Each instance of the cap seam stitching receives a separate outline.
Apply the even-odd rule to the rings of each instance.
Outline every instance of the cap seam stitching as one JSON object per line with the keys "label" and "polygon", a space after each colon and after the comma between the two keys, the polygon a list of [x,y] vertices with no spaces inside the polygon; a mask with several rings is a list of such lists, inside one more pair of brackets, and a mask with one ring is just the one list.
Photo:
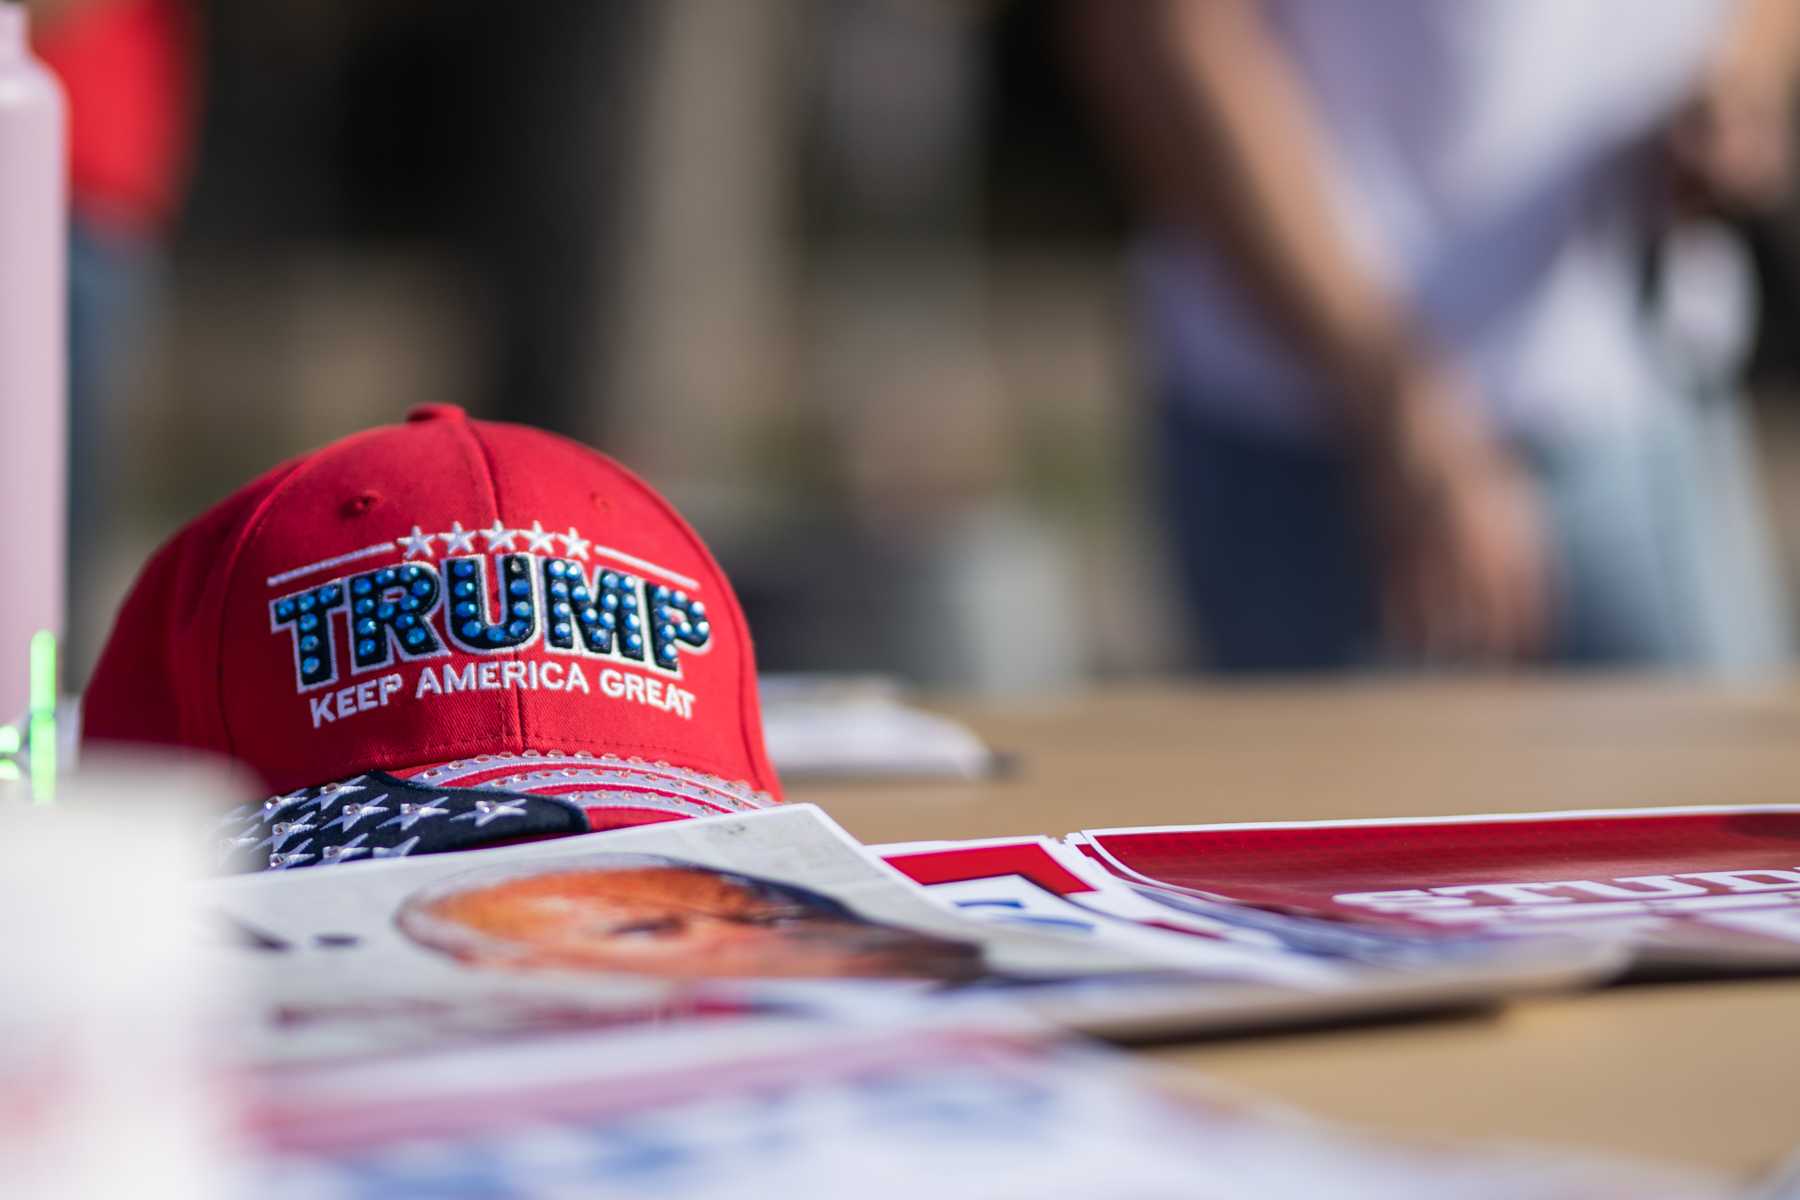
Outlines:
{"label": "cap seam stitching", "polygon": [[[477,452],[485,475],[486,489],[497,523],[502,520],[497,482],[492,454],[472,422],[466,420],[457,423],[473,444]],[[514,721],[519,743],[524,746],[529,740],[526,727],[524,699],[521,691],[513,690],[510,697],[514,713]],[[514,647],[508,650],[509,661],[522,661],[521,648]],[[505,597],[502,589],[501,601],[504,611]],[[484,605],[488,598],[482,597]]]}
{"label": "cap seam stitching", "polygon": [[[766,748],[759,756],[749,725],[750,706],[747,702],[746,682],[752,690],[755,684],[751,642],[745,620],[733,590],[733,603],[727,605],[740,646],[738,689],[739,734],[746,756],[754,769],[767,766]],[[622,479],[663,512],[704,563],[711,565],[715,577],[729,590],[730,585],[724,573],[697,534],[668,501],[621,463],[598,451],[590,451],[619,471]],[[758,782],[759,788],[772,791],[776,788],[773,767],[768,767],[769,779]]]}
{"label": "cap seam stitching", "polygon": [[218,724],[223,737],[223,750],[226,755],[236,757],[235,737],[229,721],[228,707],[225,702],[226,632],[230,623],[225,613],[238,577],[236,573],[241,559],[266,522],[275,503],[299,478],[317,465],[326,451],[317,450],[291,465],[289,471],[258,503],[227,558],[222,575],[224,579],[215,649],[214,676],[214,698],[218,708]]}
{"label": "cap seam stitching", "polygon": [[277,500],[302,476],[316,468],[323,459],[349,445],[378,435],[389,427],[380,426],[348,435],[286,463],[288,474],[272,487],[252,511],[240,537],[227,557],[223,571],[224,585],[215,651],[214,690],[218,711],[218,726],[223,735],[223,753],[236,758],[235,738],[229,723],[228,709],[224,697],[225,646],[228,621],[225,610],[236,582],[236,572],[239,562],[249,545],[259,534]]}

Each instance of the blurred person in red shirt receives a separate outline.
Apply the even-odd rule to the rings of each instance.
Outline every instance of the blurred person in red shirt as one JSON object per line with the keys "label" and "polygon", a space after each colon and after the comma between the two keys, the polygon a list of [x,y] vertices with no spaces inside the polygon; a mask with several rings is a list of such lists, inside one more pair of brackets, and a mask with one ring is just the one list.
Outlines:
{"label": "blurred person in red shirt", "polygon": [[72,199],[78,228],[93,235],[156,238],[175,214],[191,148],[195,85],[195,21],[184,0],[32,0],[38,54],[60,77],[69,96]]}
{"label": "blurred person in red shirt", "polygon": [[[194,139],[197,85],[197,19],[185,0],[30,0],[37,53],[61,79],[68,96],[71,200],[70,267],[70,461],[69,468],[70,594],[75,606],[90,592],[96,565],[96,544],[109,512],[109,483],[116,475],[109,446],[120,403],[130,394],[120,381],[154,296],[158,253],[179,207]],[[79,641],[80,620],[70,628]]]}

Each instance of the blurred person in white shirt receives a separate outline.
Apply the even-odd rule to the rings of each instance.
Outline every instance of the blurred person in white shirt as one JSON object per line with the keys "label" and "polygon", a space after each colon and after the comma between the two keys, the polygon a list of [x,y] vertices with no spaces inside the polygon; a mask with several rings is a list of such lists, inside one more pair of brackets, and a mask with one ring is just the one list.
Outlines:
{"label": "blurred person in white shirt", "polygon": [[1155,0],[1129,5],[1085,0],[1071,25],[1087,77],[1143,197],[1147,228],[1133,253],[1153,367],[1163,399],[1171,522],[1201,637],[1217,670],[1323,670],[1397,661],[1718,666],[1750,642],[1775,655],[1779,632],[1748,639],[1748,625],[1779,626],[1765,539],[1739,529],[1755,497],[1737,480],[1747,456],[1708,454],[1675,342],[1646,299],[1646,257],[1673,217],[1699,204],[1740,212],[1777,203],[1788,183],[1788,122],[1800,49],[1800,6],[1789,0],[1378,0]]}

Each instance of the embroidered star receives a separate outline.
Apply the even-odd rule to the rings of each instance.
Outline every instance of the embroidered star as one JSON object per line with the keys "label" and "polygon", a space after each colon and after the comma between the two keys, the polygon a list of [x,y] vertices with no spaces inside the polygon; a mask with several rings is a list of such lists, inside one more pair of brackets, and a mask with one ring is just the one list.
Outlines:
{"label": "embroidered star", "polygon": [[416,835],[406,841],[390,848],[374,847],[372,853],[372,857],[377,859],[384,858],[403,857],[409,854],[422,838]]}
{"label": "embroidered star", "polygon": [[297,851],[292,853],[279,853],[271,854],[269,860],[269,869],[276,870],[288,869],[318,856],[313,854]]}
{"label": "embroidered star", "polygon": [[323,853],[323,862],[330,863],[346,861],[359,855],[371,853],[371,848],[361,844],[367,839],[367,834],[361,834],[356,837],[340,845],[328,846]]}
{"label": "embroidered star", "polygon": [[381,829],[398,824],[402,831],[408,831],[421,820],[446,814],[451,810],[437,806],[436,802],[447,797],[439,797],[434,800],[420,803],[402,802],[399,815],[390,818],[376,828]]}
{"label": "embroidered star", "polygon": [[348,833],[362,818],[389,812],[389,808],[379,806],[379,802],[387,798],[385,793],[366,802],[353,801],[345,804],[339,816],[324,827],[328,829],[340,826]]}
{"label": "embroidered star", "polygon": [[502,817],[527,815],[522,801],[500,801],[483,799],[475,801],[475,810],[451,818],[452,821],[472,820],[477,828],[483,827],[492,821]]}
{"label": "embroidered star", "polygon": [[415,524],[409,534],[397,539],[397,545],[406,548],[405,559],[420,557],[431,558],[433,553],[430,545],[437,535],[424,533],[419,525]]}
{"label": "embroidered star", "polygon": [[325,785],[314,800],[318,802],[329,803],[339,797],[366,789],[362,782],[367,776],[358,776],[351,779]]}
{"label": "embroidered star", "polygon": [[270,845],[278,852],[282,849],[288,839],[301,833],[315,830],[318,826],[304,821],[288,821],[274,823],[268,836],[257,845],[257,849]]}
{"label": "embroidered star", "polygon": [[565,541],[568,556],[585,561],[589,559],[589,549],[592,543],[591,539],[583,539],[572,525],[566,534],[555,535]]}
{"label": "embroidered star", "polygon": [[492,551],[500,549],[515,549],[514,540],[520,531],[510,529],[503,526],[497,518],[492,527],[478,531],[488,539],[488,550]]}
{"label": "embroidered star", "polygon": [[527,539],[526,553],[554,553],[553,540],[558,535],[544,530],[540,521],[534,519],[531,529],[517,531]]}
{"label": "embroidered star", "polygon": [[284,809],[307,798],[305,794],[305,789],[295,792],[270,798],[264,801],[261,812],[264,820],[269,819]]}
{"label": "embroidered star", "polygon": [[223,862],[229,858],[244,847],[257,841],[256,834],[252,833],[235,837],[222,839],[219,844],[219,861]]}
{"label": "embroidered star", "polygon": [[453,521],[451,530],[437,535],[440,540],[444,542],[446,556],[454,554],[471,554],[475,552],[474,538],[483,531],[477,530],[465,530],[458,521]]}

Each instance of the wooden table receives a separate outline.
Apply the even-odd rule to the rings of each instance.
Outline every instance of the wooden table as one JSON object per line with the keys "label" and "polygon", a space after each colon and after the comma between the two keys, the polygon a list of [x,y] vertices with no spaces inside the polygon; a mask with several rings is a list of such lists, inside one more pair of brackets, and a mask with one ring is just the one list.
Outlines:
{"label": "wooden table", "polygon": [[[1800,685],[1728,690],[1645,680],[1522,680],[1107,690],[1064,700],[984,706],[938,705],[969,721],[995,748],[1019,755],[1018,771],[994,782],[812,785],[790,788],[789,799],[817,802],[865,842],[1051,833],[1108,825],[1419,815],[1632,806],[1793,802],[1800,791]],[[1754,1173],[1800,1146],[1800,978],[1640,986],[1518,1002],[1496,1016],[1198,1043],[1147,1050],[1150,1057],[1339,1119],[1401,1134],[1520,1139]]]}

